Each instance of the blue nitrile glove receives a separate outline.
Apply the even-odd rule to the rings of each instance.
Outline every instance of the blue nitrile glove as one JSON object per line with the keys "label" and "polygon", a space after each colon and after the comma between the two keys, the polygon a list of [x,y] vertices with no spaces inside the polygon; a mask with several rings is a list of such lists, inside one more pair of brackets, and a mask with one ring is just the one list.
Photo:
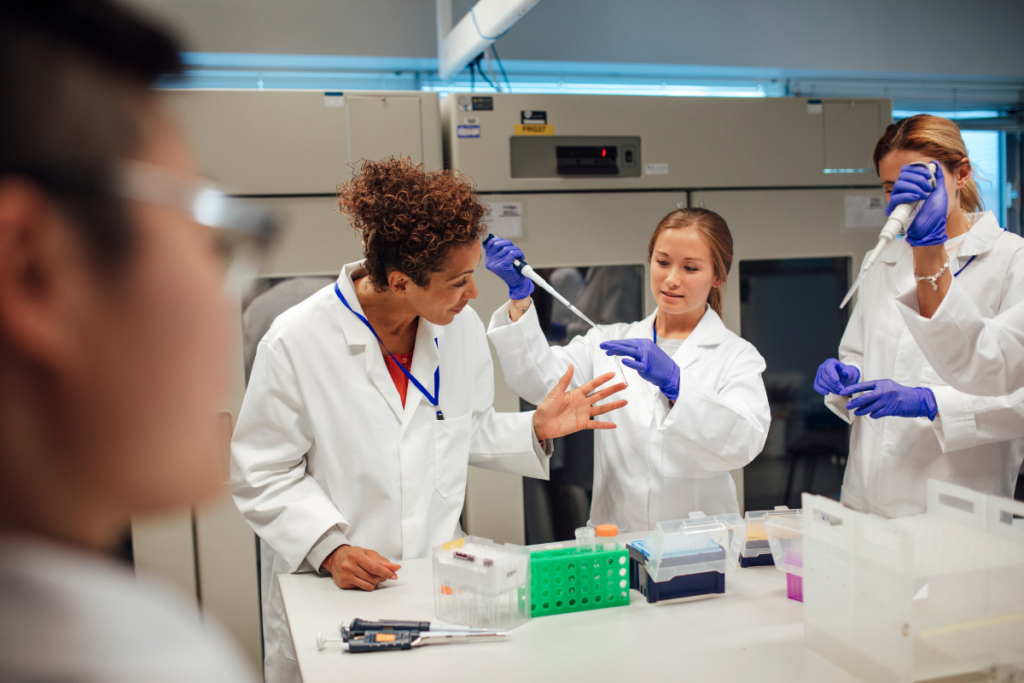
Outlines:
{"label": "blue nitrile glove", "polygon": [[680,380],[680,368],[666,352],[661,349],[650,339],[627,339],[600,343],[600,348],[610,356],[626,356],[622,363],[638,372],[642,378],[659,387],[668,399],[674,401],[678,399]]}
{"label": "blue nitrile glove", "polygon": [[494,237],[485,245],[486,255],[485,267],[502,279],[508,286],[510,300],[520,300],[530,296],[534,289],[534,285],[532,281],[517,271],[512,262],[517,259],[525,260],[523,252],[510,241],[502,238]]}
{"label": "blue nitrile glove", "polygon": [[930,187],[928,171],[923,166],[905,165],[891,191],[890,200],[886,208],[886,216],[890,215],[897,205],[917,202],[922,199],[926,199],[920,211],[908,228],[906,235],[907,243],[913,247],[938,245],[947,242],[946,226],[947,222],[947,196],[941,164],[936,163],[935,190]]}
{"label": "blue nitrile glove", "polygon": [[875,419],[888,416],[895,416],[911,418],[926,416],[933,422],[937,415],[937,406],[934,394],[931,389],[904,386],[888,379],[881,379],[854,384],[843,389],[839,394],[849,396],[855,393],[866,392],[848,402],[847,408],[855,411],[855,416],[869,415]]}
{"label": "blue nitrile glove", "polygon": [[819,366],[813,385],[814,389],[820,394],[827,395],[831,393],[838,394],[846,387],[859,381],[860,373],[856,367],[842,363],[835,358],[827,360]]}

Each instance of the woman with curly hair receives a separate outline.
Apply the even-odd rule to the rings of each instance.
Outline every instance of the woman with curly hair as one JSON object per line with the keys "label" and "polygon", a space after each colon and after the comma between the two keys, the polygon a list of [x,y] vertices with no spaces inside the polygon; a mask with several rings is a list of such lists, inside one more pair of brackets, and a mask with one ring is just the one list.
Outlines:
{"label": "woman with curly hair", "polygon": [[468,180],[450,171],[426,172],[406,158],[364,162],[357,175],[339,189],[339,206],[361,236],[366,259],[345,266],[336,282],[278,317],[260,344],[232,443],[232,491],[237,505],[261,539],[266,681],[299,680],[276,575],[306,569],[330,573],[339,587],[369,590],[398,575],[396,560],[426,557],[432,547],[459,536],[468,465],[547,479],[550,439],[582,429],[613,428],[614,424],[589,419],[625,405],[624,401],[593,405],[622,389],[623,385],[597,390],[614,376],[609,373],[568,392],[571,368],[533,413],[497,414],[493,408],[493,369],[484,326],[468,303],[478,295],[473,275],[481,257],[482,209]]}

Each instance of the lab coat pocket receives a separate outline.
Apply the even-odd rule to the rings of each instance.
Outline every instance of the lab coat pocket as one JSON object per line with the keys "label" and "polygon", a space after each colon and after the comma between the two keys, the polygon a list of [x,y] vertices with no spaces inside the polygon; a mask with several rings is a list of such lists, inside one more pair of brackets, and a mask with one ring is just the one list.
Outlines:
{"label": "lab coat pocket", "polygon": [[445,497],[464,492],[466,487],[470,442],[472,430],[472,413],[468,413],[454,418],[434,421],[434,438],[436,485],[438,492]]}

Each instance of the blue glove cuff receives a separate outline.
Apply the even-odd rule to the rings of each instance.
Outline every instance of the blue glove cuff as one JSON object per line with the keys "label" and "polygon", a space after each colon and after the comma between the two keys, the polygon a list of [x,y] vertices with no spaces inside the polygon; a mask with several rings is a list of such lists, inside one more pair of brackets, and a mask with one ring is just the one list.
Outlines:
{"label": "blue glove cuff", "polygon": [[937,418],[937,405],[933,390],[926,388],[915,388],[920,398],[920,412],[922,416],[927,416],[932,422]]}
{"label": "blue glove cuff", "polygon": [[534,290],[534,283],[527,277],[523,276],[521,282],[514,286],[509,285],[509,297],[513,300],[519,300],[524,299],[531,295]]}
{"label": "blue glove cuff", "polygon": [[926,238],[920,241],[913,240],[908,233],[906,237],[906,242],[912,247],[934,246],[944,244],[948,239],[946,232],[943,230],[938,234],[927,235]]}
{"label": "blue glove cuff", "polygon": [[672,379],[663,386],[661,388],[663,394],[671,401],[676,401],[679,395],[680,381],[680,372],[678,367],[676,364]]}

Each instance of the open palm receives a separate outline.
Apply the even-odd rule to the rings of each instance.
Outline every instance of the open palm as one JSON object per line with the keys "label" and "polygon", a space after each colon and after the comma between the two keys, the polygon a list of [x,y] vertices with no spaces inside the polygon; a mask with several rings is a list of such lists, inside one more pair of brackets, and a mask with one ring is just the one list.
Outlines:
{"label": "open palm", "polygon": [[614,423],[593,421],[591,417],[601,415],[618,409],[626,405],[628,401],[620,400],[596,406],[595,404],[626,388],[626,384],[622,383],[597,391],[599,387],[611,380],[616,374],[610,372],[596,378],[577,389],[566,391],[574,373],[574,367],[570,366],[558,383],[537,408],[534,418],[534,424],[537,437],[543,440],[563,436],[586,429],[612,429],[616,427]]}

